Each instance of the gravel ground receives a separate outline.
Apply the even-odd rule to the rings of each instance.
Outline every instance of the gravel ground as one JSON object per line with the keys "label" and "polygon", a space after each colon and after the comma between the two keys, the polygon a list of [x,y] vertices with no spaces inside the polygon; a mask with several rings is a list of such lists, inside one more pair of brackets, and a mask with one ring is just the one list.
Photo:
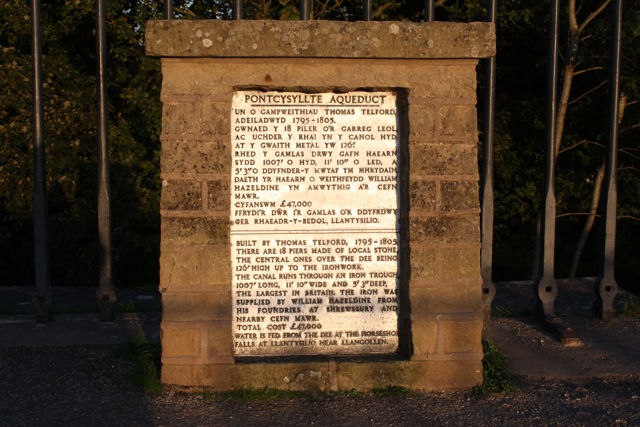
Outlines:
{"label": "gravel ground", "polygon": [[341,395],[291,399],[243,401],[229,398],[219,399],[169,390],[159,396],[146,394],[135,387],[130,380],[131,363],[117,356],[115,347],[83,347],[32,348],[0,348],[0,426],[7,426],[218,426],[426,426],[640,426],[640,376],[633,376],[563,381],[519,378],[514,392],[477,399],[468,392],[438,393],[414,393],[390,396],[351,396]]}

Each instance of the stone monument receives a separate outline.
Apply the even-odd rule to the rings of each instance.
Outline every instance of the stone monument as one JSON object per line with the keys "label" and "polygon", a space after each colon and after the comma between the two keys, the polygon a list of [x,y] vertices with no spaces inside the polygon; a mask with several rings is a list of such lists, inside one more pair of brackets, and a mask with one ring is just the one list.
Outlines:
{"label": "stone monument", "polygon": [[163,303],[162,340],[162,382],[221,390],[237,388],[273,388],[297,390],[343,390],[393,386],[430,390],[476,386],[482,380],[482,326],[476,108],[476,67],[478,59],[494,55],[495,39],[492,24],[304,21],[151,21],[147,28],[147,54],[161,57],[163,76],[161,284]]}

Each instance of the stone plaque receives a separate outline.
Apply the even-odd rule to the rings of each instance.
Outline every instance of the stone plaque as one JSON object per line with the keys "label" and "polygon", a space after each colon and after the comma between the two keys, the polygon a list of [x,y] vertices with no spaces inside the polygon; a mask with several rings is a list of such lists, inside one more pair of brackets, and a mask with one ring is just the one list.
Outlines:
{"label": "stone plaque", "polygon": [[331,93],[236,91],[233,98],[231,120],[232,161],[231,238],[234,355],[239,356],[383,354],[395,352],[398,347],[398,216],[397,131],[398,121],[396,94],[392,91]]}

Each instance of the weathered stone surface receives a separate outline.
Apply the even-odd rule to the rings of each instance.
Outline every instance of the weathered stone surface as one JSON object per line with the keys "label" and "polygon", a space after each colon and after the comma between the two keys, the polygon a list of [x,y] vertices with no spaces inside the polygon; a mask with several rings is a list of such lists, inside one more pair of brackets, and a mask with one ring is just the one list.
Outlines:
{"label": "weathered stone surface", "polygon": [[441,183],[441,198],[442,210],[446,212],[455,211],[462,211],[477,210],[479,207],[479,187],[477,181],[445,181]]}
{"label": "weathered stone surface", "polygon": [[475,280],[479,283],[481,279],[480,274],[479,256],[480,248],[479,244],[459,247],[440,247],[437,254],[437,261],[439,265],[439,278],[447,280],[462,280],[466,279]]}
{"label": "weathered stone surface", "polygon": [[412,326],[411,326],[413,341],[414,354],[435,354],[438,350],[438,322],[434,320],[419,319],[412,321]]}
{"label": "weathered stone surface", "polygon": [[482,354],[482,346],[481,342],[482,328],[483,324],[482,319],[475,319],[471,320],[453,320],[443,322],[443,349],[445,353],[471,353]]}
{"label": "weathered stone surface", "polygon": [[165,217],[161,219],[161,226],[162,240],[163,244],[220,244],[227,243],[229,238],[229,227],[227,219],[217,218],[195,218]]}
{"label": "weathered stone surface", "polygon": [[151,56],[184,57],[308,57],[325,58],[329,57],[348,58],[483,58],[495,55],[495,31],[493,24],[481,22],[469,23],[436,22],[422,23],[374,21],[369,22],[244,20],[240,21],[200,20],[196,21],[182,20],[150,21],[146,28],[146,53]]}
{"label": "weathered stone surface", "polygon": [[185,287],[187,288],[200,285],[200,260],[197,253],[190,251],[174,251],[162,250],[160,257],[160,289],[163,293],[166,289],[176,287]]}
{"label": "weathered stone surface", "polygon": [[187,327],[183,328],[172,328],[165,325],[161,328],[162,342],[162,354],[163,358],[199,356],[201,351],[200,332],[198,329],[191,329]]}
{"label": "weathered stone surface", "polygon": [[214,180],[206,182],[207,194],[207,209],[213,211],[228,211],[230,207],[230,185],[228,180]]}
{"label": "weathered stone surface", "polygon": [[162,184],[163,188],[161,196],[161,209],[166,210],[198,210],[202,209],[202,183],[197,181],[187,180],[164,180]]}
{"label": "weathered stone surface", "polygon": [[412,174],[428,175],[474,175],[478,173],[477,162],[477,150],[476,145],[466,144],[441,144],[410,145],[411,171]]}
{"label": "weathered stone surface", "polygon": [[229,247],[223,243],[219,245],[206,245],[200,255],[202,272],[201,276],[202,284],[208,286],[216,285],[215,287],[225,288],[226,286],[230,286],[231,280],[231,263]]}
{"label": "weathered stone surface", "polygon": [[437,249],[433,248],[417,248],[412,248],[410,253],[411,261],[411,276],[412,280],[427,280],[434,279],[436,277],[436,253]]}
{"label": "weathered stone surface", "polygon": [[412,210],[427,211],[432,211],[436,210],[437,204],[437,195],[436,191],[437,187],[435,181],[423,181],[413,180],[410,184],[409,192],[410,194],[410,207]]}
{"label": "weathered stone surface", "polygon": [[163,103],[163,124],[162,128],[164,133],[181,135],[187,133],[192,133],[192,129],[194,125],[193,120],[195,113],[195,105],[192,103],[180,103],[172,102],[172,103]]}
{"label": "weathered stone surface", "polygon": [[482,308],[481,293],[481,282],[459,286],[449,285],[441,288],[434,286],[422,287],[414,286],[410,291],[410,296],[412,311],[419,313],[439,314],[448,313],[457,313],[462,311],[471,313]]}
{"label": "weathered stone surface", "polygon": [[229,321],[231,315],[230,290],[225,291],[211,292],[165,292],[162,297],[163,313],[163,319],[166,321],[185,322],[201,320],[224,320]]}
{"label": "weathered stone surface", "polygon": [[161,162],[161,169],[163,174],[196,173],[206,173],[213,174],[230,172],[230,153],[228,143],[215,141],[183,140],[165,140],[162,145]]}
{"label": "weathered stone surface", "polygon": [[417,218],[411,218],[409,223],[411,239],[412,243],[421,244],[446,243],[474,243],[478,242],[479,236],[479,221],[477,217],[473,216],[448,217],[444,216],[433,216],[435,217]]}
{"label": "weathered stone surface", "polygon": [[440,122],[440,126],[438,130],[438,134],[444,136],[456,138],[477,140],[477,114],[475,106],[463,105],[456,105],[454,106],[445,106],[441,108],[439,112]]}
{"label": "weathered stone surface", "polygon": [[[222,322],[217,322],[208,329],[208,352],[207,357],[212,360],[217,360],[223,357],[233,358],[233,351],[232,349],[233,345],[230,320]],[[229,311],[231,308],[231,302],[229,297],[228,303]]]}

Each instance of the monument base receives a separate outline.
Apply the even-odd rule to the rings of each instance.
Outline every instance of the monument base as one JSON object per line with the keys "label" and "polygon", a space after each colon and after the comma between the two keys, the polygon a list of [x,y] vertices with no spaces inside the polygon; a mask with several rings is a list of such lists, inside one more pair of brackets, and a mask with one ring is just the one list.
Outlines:
{"label": "monument base", "polygon": [[162,365],[162,383],[188,387],[201,387],[217,391],[226,391],[236,389],[273,389],[293,391],[335,391],[366,390],[396,386],[417,390],[432,391],[469,388],[482,382],[482,354],[478,353],[475,360],[431,361],[380,361],[344,362],[333,360],[322,362],[299,363],[295,362],[281,363],[258,363],[230,365]]}
{"label": "monument base", "polygon": [[[262,21],[171,21],[148,22],[146,48],[149,55],[162,57],[162,96],[163,106],[161,170],[162,183],[160,285],[163,303],[162,338],[162,383],[188,387],[204,387],[218,391],[235,389],[332,390],[370,389],[397,386],[424,391],[473,387],[482,381],[482,331],[483,321],[477,152],[476,69],[479,59],[495,55],[495,33],[492,24],[380,22]],[[333,209],[322,208],[319,197],[299,214],[294,210],[310,200],[303,194],[324,179],[332,185],[358,179],[378,189],[399,188],[392,203],[374,200],[397,210],[397,217],[376,214],[363,222],[391,221],[398,236],[397,270],[391,252],[379,252],[389,265],[381,273],[398,272],[397,299],[390,279],[376,296],[371,284],[354,294],[340,292],[333,280],[321,285],[337,294],[308,292],[310,284],[284,282],[301,295],[281,292],[282,284],[264,275],[268,292],[247,291],[264,265],[270,275],[278,271],[329,271],[344,253],[366,247],[351,257],[367,257],[360,271],[368,277],[377,272],[376,250],[392,251],[391,245],[380,246],[382,237],[363,236],[357,246],[347,234],[322,261],[314,243],[278,246],[278,253],[267,251],[264,243],[281,237],[266,236],[257,246],[258,234],[272,232],[252,215],[234,210],[260,208],[253,202],[264,196],[253,190],[268,183],[265,178],[235,180],[237,176],[253,177],[260,162],[260,171],[281,160],[301,166],[309,160],[295,144],[287,149],[286,158],[269,151],[265,134],[274,138],[294,117],[289,113],[251,113],[251,108],[263,100],[256,90],[266,93],[263,101],[277,104],[285,98],[272,91],[284,91],[304,109],[312,102],[323,114],[296,117],[291,138],[301,141],[305,133],[319,132],[317,151],[327,150],[322,138],[353,138],[355,148],[314,159],[320,169],[319,158],[364,163],[365,168],[396,167],[388,148],[360,149],[389,130],[397,144],[397,179],[359,167],[349,171],[305,170],[305,182],[289,184],[289,171],[273,174],[273,183],[286,182],[287,187],[272,187],[273,195],[285,189],[297,197],[279,201],[296,227],[300,218],[326,216],[328,224],[342,224],[342,208],[359,209],[359,198],[347,198]],[[311,319],[319,337],[341,338],[379,331],[397,335],[397,354],[395,338],[368,350],[387,355],[344,356],[345,347],[313,353],[313,347],[272,357],[276,347],[294,346],[283,336],[298,318],[285,319],[290,313]],[[399,96],[402,111],[394,115],[397,125],[353,121],[325,129],[321,119],[338,119],[319,102],[318,94],[346,94],[336,102],[381,100],[389,91]],[[339,313],[347,302],[352,305],[350,321],[339,325],[311,311]],[[354,312],[386,313],[392,308],[398,324],[382,316],[381,327]],[[366,102],[366,114],[383,115],[393,109],[388,106],[372,107]],[[241,139],[265,149],[265,153],[249,152]],[[341,284],[347,290],[355,284],[348,272]],[[266,340],[272,348],[268,352],[252,351]],[[234,102],[234,96],[243,91],[247,106]],[[344,116],[352,114],[350,109],[330,106]],[[282,317],[263,308],[268,306],[285,312]],[[241,126],[256,126],[243,134]],[[241,239],[233,237],[240,232],[250,237]],[[280,258],[283,247],[290,258]],[[269,217],[265,225],[279,222]],[[247,224],[261,227],[244,230]]]}

